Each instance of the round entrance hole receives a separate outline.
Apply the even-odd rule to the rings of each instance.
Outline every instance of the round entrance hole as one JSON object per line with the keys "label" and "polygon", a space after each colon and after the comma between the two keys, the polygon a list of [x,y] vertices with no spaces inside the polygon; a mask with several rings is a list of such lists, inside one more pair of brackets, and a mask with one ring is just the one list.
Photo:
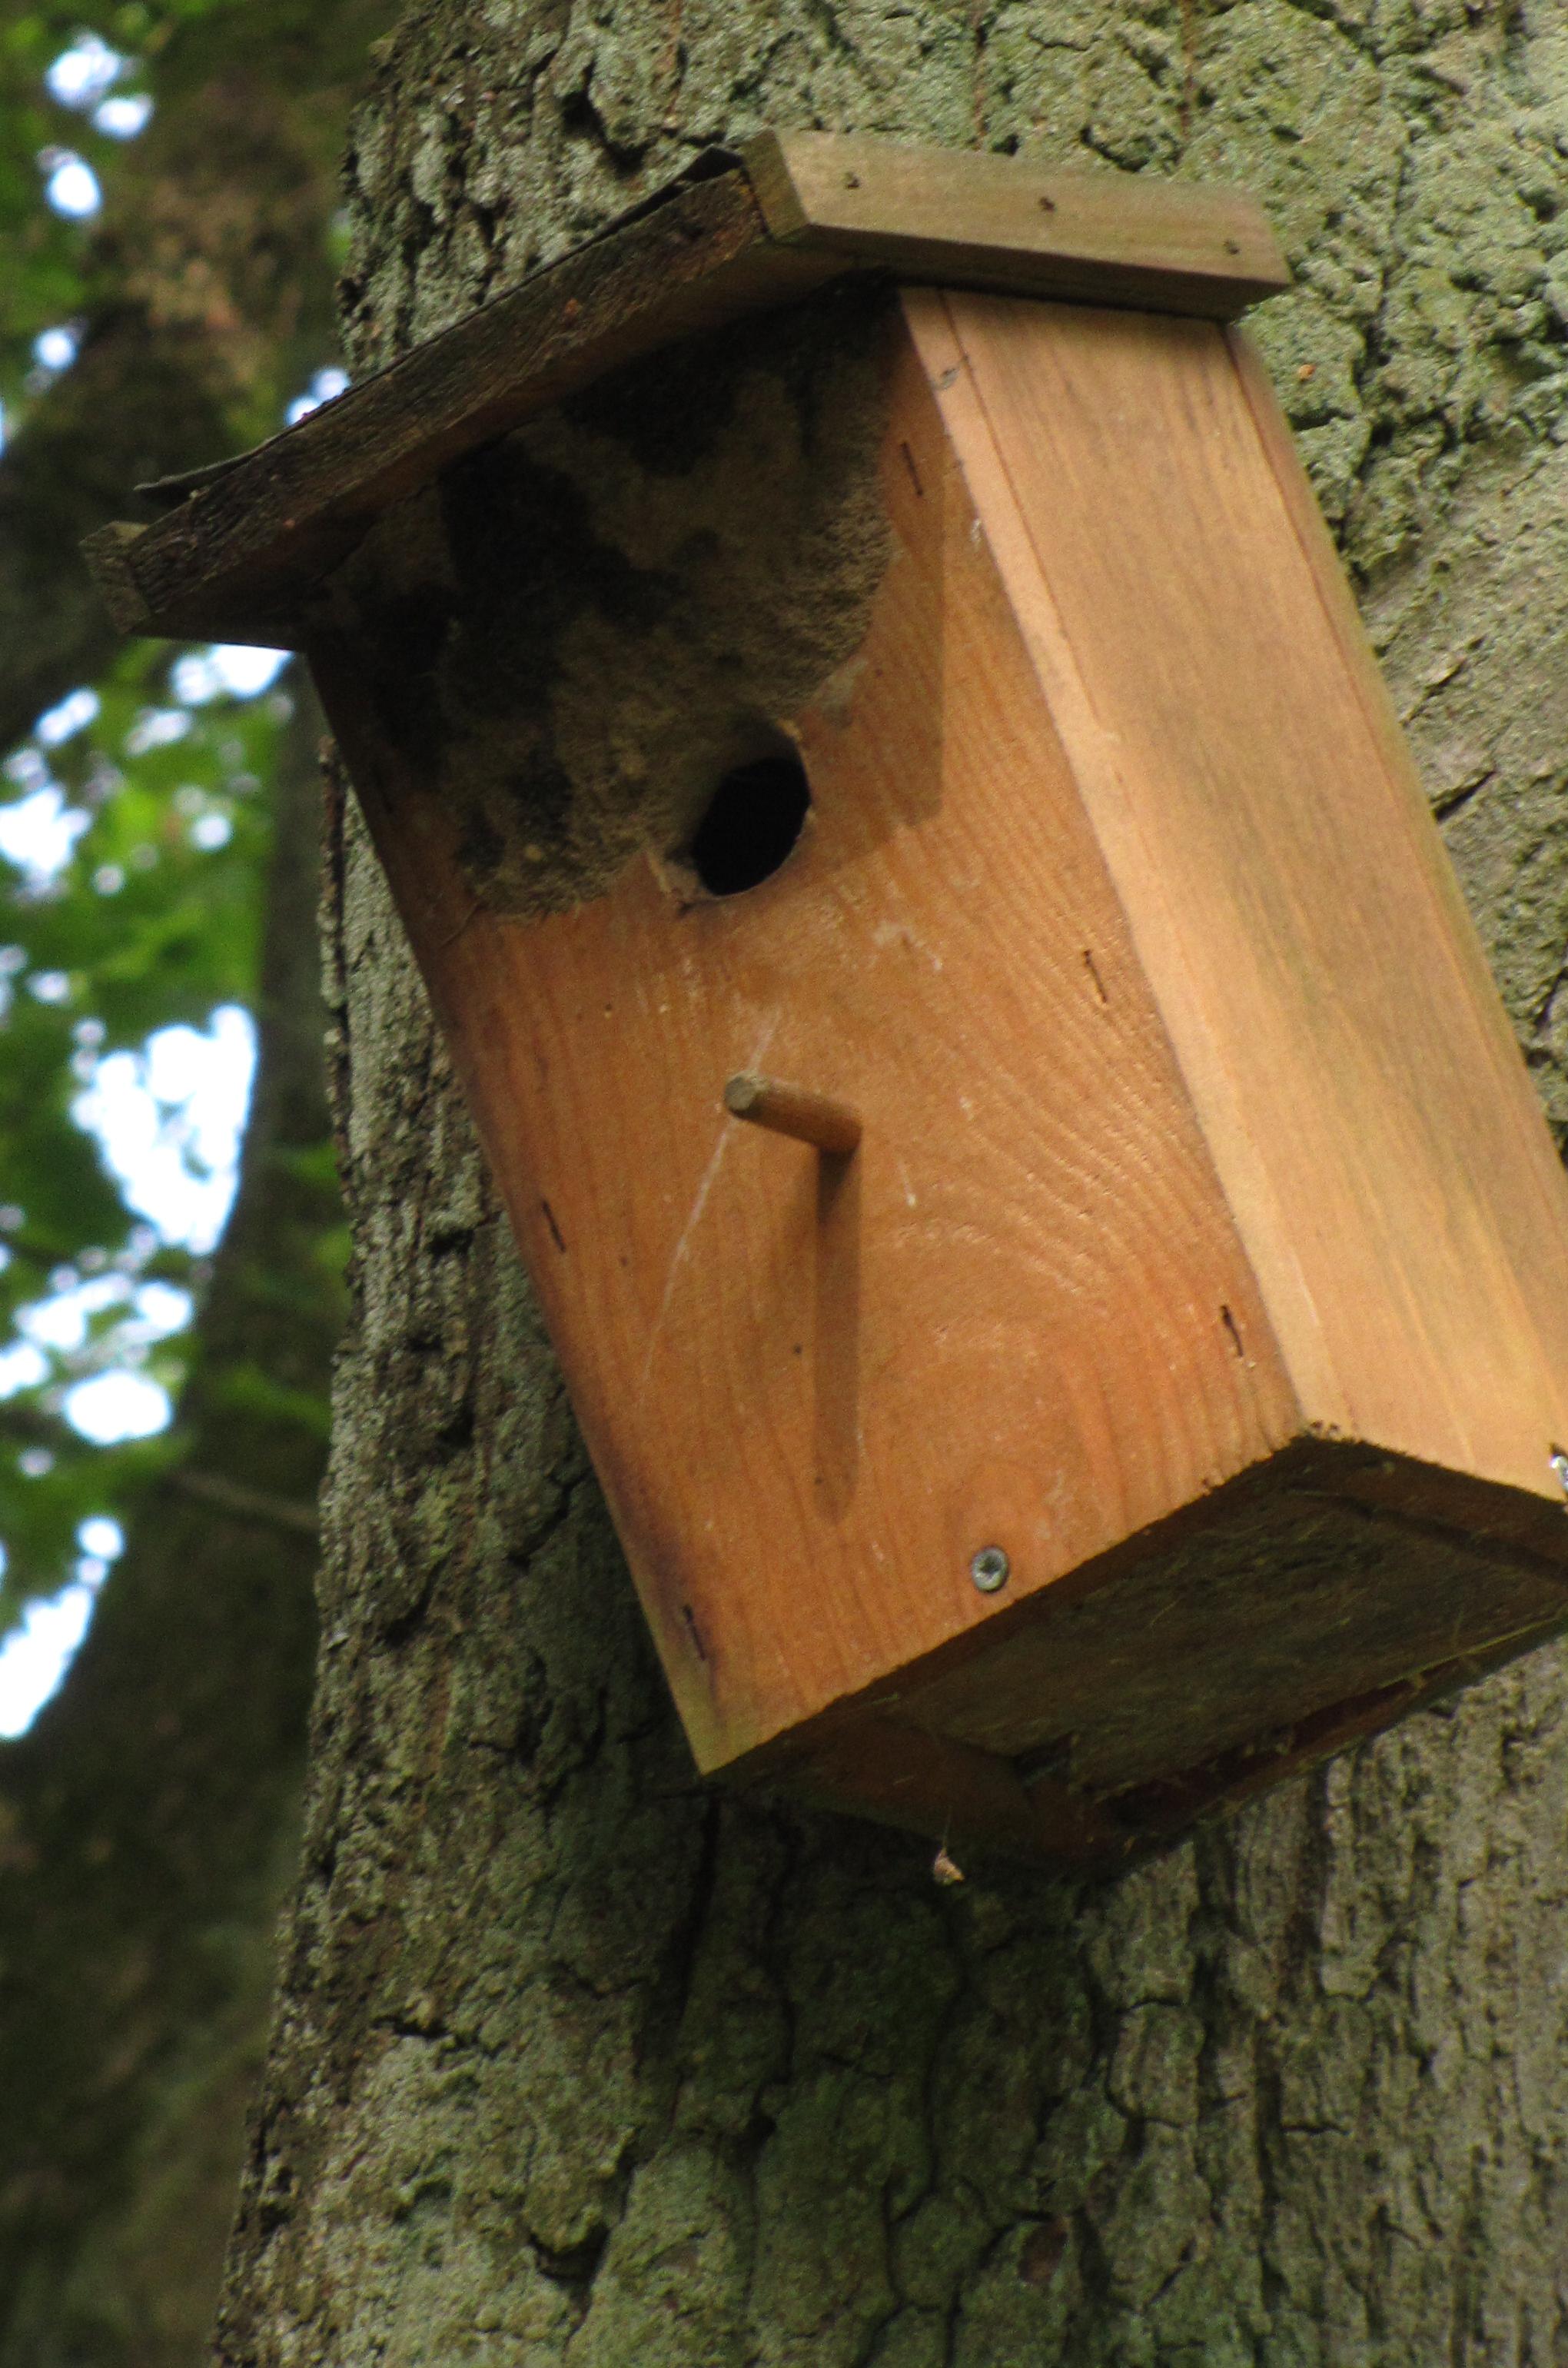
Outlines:
{"label": "round entrance hole", "polygon": [[796,845],[812,802],[804,767],[792,748],[785,747],[735,767],[722,777],[685,851],[684,859],[710,895],[730,896],[759,885],[780,868]]}

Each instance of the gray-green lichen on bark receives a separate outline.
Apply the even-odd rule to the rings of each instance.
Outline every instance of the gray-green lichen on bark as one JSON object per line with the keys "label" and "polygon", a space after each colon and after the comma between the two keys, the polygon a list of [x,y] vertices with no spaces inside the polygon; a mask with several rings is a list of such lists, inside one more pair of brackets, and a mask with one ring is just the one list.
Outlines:
{"label": "gray-green lichen on bark", "polygon": [[[277,2031],[232,2261],[222,2349],[228,2362],[476,2362],[487,2368],[1345,2368],[1431,2361],[1533,2368],[1567,2357],[1562,1829],[1568,1804],[1560,1654],[1545,1652],[1102,1890],[991,1867],[939,1893],[922,1848],[870,1827],[713,1799],[694,1782],[534,1314],[370,858],[350,832],[334,970],[358,1257],[358,1321],[343,1370],[312,1803]],[[1256,324],[1351,563],[1517,1027],[1557,1118],[1566,1121],[1561,631],[1568,605],[1568,473],[1559,437],[1568,289],[1568,30],[1546,5],[1050,5],[451,0],[415,11],[387,59],[355,139],[347,316],[359,366],[388,358],[588,233],[709,142],[772,120],[1025,148],[1056,161],[1241,179],[1265,197],[1299,273]]]}

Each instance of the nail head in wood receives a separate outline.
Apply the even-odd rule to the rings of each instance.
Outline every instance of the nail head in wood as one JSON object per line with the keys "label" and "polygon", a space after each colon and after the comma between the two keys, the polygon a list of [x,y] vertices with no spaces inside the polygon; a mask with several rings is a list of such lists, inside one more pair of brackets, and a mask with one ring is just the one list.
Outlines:
{"label": "nail head in wood", "polygon": [[724,1088],[723,1102],[732,1115],[808,1144],[831,1156],[848,1157],[858,1145],[862,1133],[859,1118],[846,1107],[816,1091],[750,1073],[739,1073],[729,1079]]}
{"label": "nail head in wood", "polygon": [[978,1590],[986,1594],[995,1593],[1005,1586],[1010,1574],[1010,1559],[1003,1549],[994,1545],[979,1549],[971,1557],[970,1567],[972,1581]]}

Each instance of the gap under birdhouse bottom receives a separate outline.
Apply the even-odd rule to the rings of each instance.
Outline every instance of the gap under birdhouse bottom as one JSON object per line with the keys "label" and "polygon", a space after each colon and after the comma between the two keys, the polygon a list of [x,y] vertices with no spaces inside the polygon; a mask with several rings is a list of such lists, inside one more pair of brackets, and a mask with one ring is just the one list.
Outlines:
{"label": "gap under birdhouse bottom", "polygon": [[1171,1837],[1208,1812],[1249,1797],[1501,1664],[1568,1623],[1568,1516],[1546,1500],[1346,1444],[1306,1442],[984,1625],[965,1640],[740,1764],[738,1776],[777,1781],[791,1793],[949,1839],[1049,1861],[1115,1863]]}

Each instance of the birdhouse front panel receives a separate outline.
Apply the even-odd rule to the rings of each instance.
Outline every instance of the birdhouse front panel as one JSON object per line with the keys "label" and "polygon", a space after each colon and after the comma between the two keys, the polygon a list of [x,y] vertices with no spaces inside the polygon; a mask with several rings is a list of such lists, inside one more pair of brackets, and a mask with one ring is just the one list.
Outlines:
{"label": "birdhouse front panel", "polygon": [[[918,353],[893,315],[881,485],[894,541],[864,644],[819,703],[788,723],[775,778],[810,785],[798,840],[770,876],[741,893],[712,894],[687,861],[642,858],[601,898],[536,924],[472,911],[437,811],[415,840],[405,782],[388,790],[378,838],[434,978],[590,1442],[701,1763],[721,1767],[858,1697],[1268,1455],[1294,1434],[1297,1415],[1244,1251]],[[759,1071],[808,1083],[857,1113],[861,1143],[847,1159],[737,1121],[722,1099],[729,1077]],[[1009,1558],[1006,1588],[984,1595],[971,1565],[994,1547]]]}
{"label": "birdhouse front panel", "polygon": [[[1280,414],[1231,314],[1283,278],[1245,200],[790,134],[708,164],[696,182],[238,465],[149,532],[104,538],[97,564],[128,623],[293,640],[306,648],[507,1204],[699,1766],[926,1831],[1057,1859],[1115,1859],[1383,1724],[1568,1622],[1568,1190]],[[778,326],[755,386],[714,324],[807,297]],[[706,659],[681,588],[701,577],[719,628]],[[821,605],[775,597],[806,550]],[[713,460],[691,422],[724,415],[733,466]]]}

